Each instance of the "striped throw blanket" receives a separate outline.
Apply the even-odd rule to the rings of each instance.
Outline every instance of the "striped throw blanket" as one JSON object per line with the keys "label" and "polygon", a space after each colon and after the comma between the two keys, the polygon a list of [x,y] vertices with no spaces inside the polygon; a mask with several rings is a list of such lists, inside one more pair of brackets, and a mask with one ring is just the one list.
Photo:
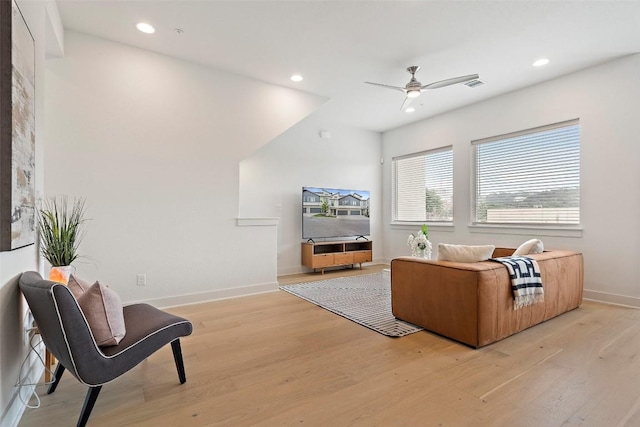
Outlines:
{"label": "striped throw blanket", "polygon": [[530,258],[519,256],[513,256],[511,257],[491,258],[491,260],[502,263],[507,269],[509,273],[514,299],[514,310],[540,302],[544,302],[544,291],[539,267],[536,261]]}

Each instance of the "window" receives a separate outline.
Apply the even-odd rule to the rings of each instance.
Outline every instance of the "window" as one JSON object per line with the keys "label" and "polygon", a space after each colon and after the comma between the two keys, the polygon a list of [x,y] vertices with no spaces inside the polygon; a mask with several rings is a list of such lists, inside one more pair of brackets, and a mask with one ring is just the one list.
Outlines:
{"label": "window", "polygon": [[472,217],[475,224],[542,225],[580,225],[580,129],[578,120],[561,123],[472,142]]}
{"label": "window", "polygon": [[453,222],[453,177],[452,146],[444,147],[444,148],[393,158],[393,185],[394,193],[393,220],[399,222]]}

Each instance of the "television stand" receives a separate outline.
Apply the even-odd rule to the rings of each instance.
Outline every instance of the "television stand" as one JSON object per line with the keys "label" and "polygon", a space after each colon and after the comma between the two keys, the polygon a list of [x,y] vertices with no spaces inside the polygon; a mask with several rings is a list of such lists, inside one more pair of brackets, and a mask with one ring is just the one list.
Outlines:
{"label": "television stand", "polygon": [[310,242],[302,243],[302,264],[314,270],[320,269],[324,275],[324,269],[328,267],[345,266],[358,264],[362,269],[362,262],[372,262],[372,241],[365,241],[324,242]]}

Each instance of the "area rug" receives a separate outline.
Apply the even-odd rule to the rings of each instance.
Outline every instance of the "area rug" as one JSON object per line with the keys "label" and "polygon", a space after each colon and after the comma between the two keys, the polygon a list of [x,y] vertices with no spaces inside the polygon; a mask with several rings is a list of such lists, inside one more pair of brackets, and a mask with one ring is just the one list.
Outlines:
{"label": "area rug", "polygon": [[391,290],[389,280],[384,277],[382,273],[366,275],[347,277],[289,285],[280,286],[281,289],[364,326],[387,336],[398,337],[408,335],[424,329],[397,319],[393,315],[391,309]]}

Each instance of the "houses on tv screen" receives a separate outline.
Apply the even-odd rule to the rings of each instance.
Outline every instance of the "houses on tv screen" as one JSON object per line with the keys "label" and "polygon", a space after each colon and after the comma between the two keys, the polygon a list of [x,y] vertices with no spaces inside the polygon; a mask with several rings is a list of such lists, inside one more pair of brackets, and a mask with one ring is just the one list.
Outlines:
{"label": "houses on tv screen", "polygon": [[369,217],[369,191],[361,191],[330,189],[325,189],[305,187],[303,190],[302,205],[303,215],[310,215],[341,216],[364,216]]}

